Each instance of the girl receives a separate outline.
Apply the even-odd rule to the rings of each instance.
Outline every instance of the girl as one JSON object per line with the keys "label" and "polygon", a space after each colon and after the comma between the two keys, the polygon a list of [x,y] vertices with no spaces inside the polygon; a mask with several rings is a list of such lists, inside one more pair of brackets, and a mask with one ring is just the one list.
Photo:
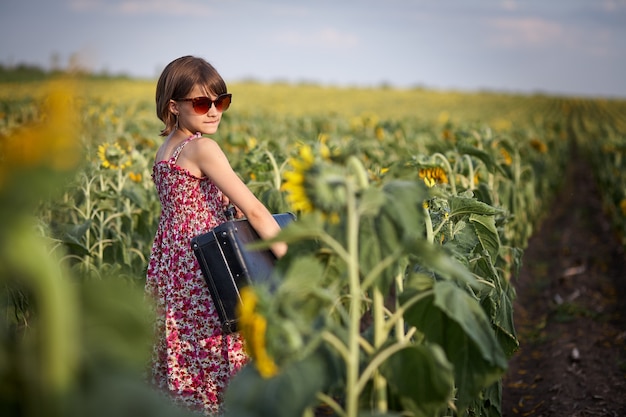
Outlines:
{"label": "girl", "polygon": [[[220,413],[223,394],[229,379],[247,360],[239,334],[225,335],[221,333],[219,320],[202,274],[190,246],[191,238],[212,228],[225,221],[224,207],[231,203],[244,215],[263,239],[272,237],[281,229],[270,213],[234,172],[220,146],[212,139],[202,136],[216,133],[223,113],[230,106],[231,98],[224,81],[215,69],[203,59],[184,55],[166,66],[157,83],[156,94],[157,116],[166,124],[160,135],[167,137],[157,152],[152,176],[159,196],[162,209],[147,271],[146,289],[156,302],[156,339],[153,353],[152,382],[170,394],[176,402],[209,415]],[[270,247],[278,258],[287,251],[285,243],[279,242]]]}

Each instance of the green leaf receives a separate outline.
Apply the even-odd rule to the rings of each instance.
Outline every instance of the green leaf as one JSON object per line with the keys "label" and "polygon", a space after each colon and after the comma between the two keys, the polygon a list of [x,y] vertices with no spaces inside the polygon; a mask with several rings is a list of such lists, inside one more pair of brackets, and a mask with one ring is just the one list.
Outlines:
{"label": "green leaf", "polygon": [[387,197],[387,201],[381,210],[387,214],[394,222],[397,228],[399,235],[411,239],[419,236],[423,236],[424,232],[423,213],[422,207],[423,201],[429,197],[428,191],[423,183],[410,181],[394,181],[385,185],[383,189]]}
{"label": "green leaf", "polygon": [[428,269],[434,272],[443,278],[457,282],[461,285],[468,285],[474,288],[478,288],[479,284],[473,274],[458,260],[448,254],[445,249],[438,245],[434,245],[424,240],[415,242],[411,249],[413,254],[419,259],[419,267]]}
{"label": "green leaf", "polygon": [[477,158],[482,161],[485,165],[489,172],[501,171],[501,169],[497,162],[492,155],[479,149],[474,146],[459,145],[459,152],[463,154],[467,154]]}
{"label": "green leaf", "polygon": [[489,205],[493,205],[494,195],[494,191],[487,183],[481,182],[473,192],[475,198],[484,203]]}
{"label": "green leaf", "polygon": [[394,394],[398,396],[403,404],[414,412],[416,416],[433,416],[438,411],[446,407],[448,401],[452,398],[454,390],[454,377],[453,366],[447,359],[442,349],[436,345],[421,345],[417,346],[410,346],[394,354],[381,366],[380,371],[387,380]]}
{"label": "green leaf", "polygon": [[127,187],[122,190],[122,196],[130,200],[135,206],[139,207],[143,207],[147,206],[148,197],[145,189],[137,185],[133,184],[129,187]]}
{"label": "green leaf", "polygon": [[382,190],[372,187],[370,187],[363,191],[360,197],[359,202],[359,210],[363,216],[374,216],[378,214],[381,207],[387,203],[385,196],[386,195],[380,191]]}
{"label": "green leaf", "polygon": [[503,290],[499,291],[493,290],[486,295],[482,303],[484,309],[490,317],[498,339],[507,357],[510,358],[519,346],[513,320],[513,301],[515,297],[515,289],[506,281],[501,284]]}
{"label": "green leaf", "polygon": [[274,188],[270,188],[260,193],[259,198],[270,211],[274,213],[280,213],[285,212],[290,210],[289,206],[286,202],[283,194],[278,190]]}
{"label": "green leaf", "polygon": [[305,359],[285,366],[276,377],[266,379],[262,378],[252,364],[247,365],[233,377],[225,394],[226,417],[288,417],[301,416],[306,408],[313,406],[316,401],[316,393],[324,388],[329,382],[331,373],[327,370],[327,365],[322,354],[316,354]]}
{"label": "green leaf", "polygon": [[459,221],[454,225],[453,238],[445,242],[443,246],[446,250],[450,252],[452,256],[468,268],[469,268],[469,263],[468,254],[473,253],[474,249],[478,243],[475,230],[471,227],[468,227],[464,221]]}
{"label": "green leaf", "polygon": [[502,383],[499,381],[482,390],[480,397],[471,403],[468,407],[471,411],[471,416],[492,417],[502,417],[501,405],[502,401]]}
{"label": "green leaf", "polygon": [[450,217],[463,216],[474,214],[481,215],[494,215],[502,212],[502,210],[484,203],[474,198],[455,196],[450,198]]}
{"label": "green leaf", "polygon": [[[449,281],[435,282],[434,294],[425,298],[406,311],[405,316],[406,321],[424,333],[427,341],[438,344],[443,348],[449,361],[454,365],[455,380],[458,391],[458,403],[462,406],[467,404],[483,389],[499,379],[507,367],[507,361],[488,319],[477,300]],[[414,291],[405,291],[401,297],[401,303],[418,293]]]}
{"label": "green leaf", "polygon": [[488,252],[491,258],[492,263],[496,262],[500,249],[500,239],[495,224],[495,220],[493,216],[487,216],[475,214],[471,214],[469,219],[474,227],[477,236],[484,250]]}
{"label": "green leaf", "polygon": [[81,224],[55,224],[51,225],[55,237],[74,251],[79,255],[83,256],[89,254],[89,249],[84,245],[82,241],[86,233],[90,228],[92,224],[92,220],[88,220]]}
{"label": "green leaf", "polygon": [[284,278],[273,297],[274,302],[280,306],[281,313],[287,315],[290,320],[310,325],[311,321],[319,315],[321,310],[335,301],[335,295],[332,291],[334,287],[323,282],[324,270],[318,259],[310,255],[306,255],[292,261],[288,268]]}
{"label": "green leaf", "polygon": [[[381,239],[377,231],[375,221],[370,217],[362,218],[359,230],[359,263],[361,271],[372,271],[381,261],[383,257],[383,253],[387,254],[391,253],[388,245],[386,252],[381,246]],[[393,274],[395,265],[391,265],[378,275],[376,281],[380,289],[389,288]]]}

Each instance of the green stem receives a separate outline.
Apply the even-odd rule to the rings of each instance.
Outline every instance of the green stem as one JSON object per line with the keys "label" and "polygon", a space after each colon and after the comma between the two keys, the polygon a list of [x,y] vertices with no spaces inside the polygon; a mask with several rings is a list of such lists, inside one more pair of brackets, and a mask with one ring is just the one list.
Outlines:
{"label": "green stem", "polygon": [[353,155],[348,158],[347,163],[348,167],[352,168],[352,172],[356,175],[358,188],[356,189],[363,189],[368,188],[369,184],[369,180],[367,172],[362,163],[358,158]]}
{"label": "green stem", "polygon": [[393,253],[387,256],[373,267],[371,271],[367,274],[363,280],[362,287],[363,290],[367,290],[373,283],[378,276],[388,267],[398,260],[402,253],[402,249],[396,249]]}
{"label": "green stem", "polygon": [[449,177],[449,181],[451,188],[452,194],[455,195],[457,194],[456,189],[456,182],[454,170],[452,168],[449,161],[446,156],[438,152],[433,154],[433,157],[436,158],[440,159],[443,163],[447,172]]}
{"label": "green stem", "polygon": [[[92,210],[91,191],[91,187],[93,182],[95,178],[90,179],[85,175],[84,177],[86,182],[84,190],[85,196],[85,211],[83,215],[83,221],[90,221],[92,217]],[[85,247],[90,248],[91,246],[91,240],[92,236],[91,227],[86,229],[85,238]],[[83,261],[86,265],[86,270],[90,267],[92,262],[90,254],[88,254],[83,257]]]}
{"label": "green stem", "polygon": [[331,397],[323,393],[319,392],[317,394],[318,399],[332,408],[335,413],[340,417],[346,417],[346,413],[345,412],[337,402]]}
{"label": "green stem", "polygon": [[348,350],[349,356],[347,362],[346,413],[347,417],[358,417],[358,405],[359,391],[357,386],[359,375],[359,345],[360,329],[361,307],[361,288],[359,278],[358,249],[359,219],[357,211],[357,204],[353,181],[347,180],[346,184],[347,206],[347,250],[350,257],[348,265],[349,288],[350,296],[350,313]]}
{"label": "green stem", "polygon": [[376,372],[382,363],[395,353],[406,347],[407,343],[395,343],[387,348],[381,351],[368,365],[362,373],[357,386],[357,390],[359,393],[363,390],[367,383],[371,375]]}
{"label": "green stem", "polygon": [[[399,271],[396,275],[395,280],[396,289],[395,306],[395,312],[400,308],[400,304],[398,298],[398,294],[402,294],[404,288],[403,286],[404,282],[403,277],[404,279],[404,269],[399,267]],[[404,330],[404,320],[401,315],[396,321],[395,325],[396,329],[396,337],[398,341],[403,340]]]}
{"label": "green stem", "polygon": [[425,207],[423,208],[425,221],[426,234],[426,238],[428,242],[432,244],[434,241],[434,235],[432,219],[431,220],[429,209]]}
{"label": "green stem", "polygon": [[[386,341],[388,333],[385,330],[385,313],[384,298],[382,293],[376,285],[373,289],[373,305],[374,327],[374,345],[376,349],[380,349]],[[382,414],[386,413],[388,408],[387,395],[387,382],[377,369],[373,373],[373,380],[375,404],[375,409]],[[360,377],[363,378],[364,374]]]}
{"label": "green stem", "polygon": [[334,334],[330,332],[326,331],[322,334],[322,338],[339,352],[339,354],[343,357],[346,362],[350,359],[350,353],[348,349],[344,343]]}
{"label": "green stem", "polygon": [[273,168],[274,186],[275,189],[280,190],[282,181],[279,168],[273,154],[267,150],[265,150],[265,152],[268,157]]}
{"label": "green stem", "polygon": [[443,227],[444,226],[447,224],[449,219],[448,218],[444,218],[442,221],[433,232],[433,238],[438,234]]}
{"label": "green stem", "polygon": [[468,166],[469,174],[469,178],[470,190],[474,190],[475,188],[474,175],[474,169],[471,158],[468,154],[465,154],[464,157],[466,159]]}
{"label": "green stem", "polygon": [[426,291],[422,292],[414,296],[407,301],[398,308],[390,318],[386,320],[385,326],[388,328],[385,330],[389,331],[394,324],[400,320],[403,316],[406,310],[419,301],[428,296],[433,294],[433,289]]}

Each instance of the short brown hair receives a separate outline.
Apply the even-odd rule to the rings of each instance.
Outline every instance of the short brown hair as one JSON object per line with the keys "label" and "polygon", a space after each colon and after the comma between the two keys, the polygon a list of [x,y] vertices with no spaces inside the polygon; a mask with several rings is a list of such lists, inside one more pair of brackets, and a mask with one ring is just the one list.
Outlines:
{"label": "short brown hair", "polygon": [[161,136],[167,136],[175,129],[176,119],[169,109],[169,102],[173,99],[186,97],[196,85],[203,87],[207,93],[218,95],[227,93],[227,88],[226,83],[214,67],[204,59],[192,56],[184,56],[174,60],[165,67],[159,78],[156,88],[156,112],[159,119],[165,123],[165,128],[160,132]]}

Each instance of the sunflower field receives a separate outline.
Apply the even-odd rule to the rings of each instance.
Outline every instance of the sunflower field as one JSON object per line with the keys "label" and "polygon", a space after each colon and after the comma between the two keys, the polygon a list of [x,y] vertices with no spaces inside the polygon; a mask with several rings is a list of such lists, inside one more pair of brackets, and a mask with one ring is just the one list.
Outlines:
{"label": "sunflower field", "polygon": [[[280,238],[290,244],[288,254],[278,262],[271,286],[253,285],[243,290],[242,330],[252,362],[235,376],[226,395],[227,416],[501,416],[501,378],[518,344],[512,315],[516,274],[531,234],[552,203],[573,150],[589,156],[614,227],[626,247],[626,106],[625,101],[489,93],[469,93],[383,88],[361,89],[302,85],[241,83],[230,86],[234,101],[216,135],[237,173],[273,213],[292,211],[298,219],[282,230]],[[161,127],[155,113],[153,81],[82,79],[1,85],[0,94],[0,311],[0,414],[5,415],[85,416],[186,415],[142,383],[150,351],[151,318],[143,292],[146,264],[161,208],[150,175]]]}

